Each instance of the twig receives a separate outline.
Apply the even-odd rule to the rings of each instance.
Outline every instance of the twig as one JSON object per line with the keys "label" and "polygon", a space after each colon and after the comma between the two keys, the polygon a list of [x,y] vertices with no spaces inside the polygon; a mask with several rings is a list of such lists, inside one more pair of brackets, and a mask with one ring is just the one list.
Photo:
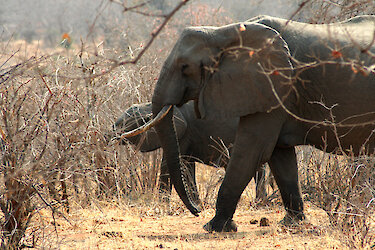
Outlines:
{"label": "twig", "polygon": [[188,3],[191,0],[183,0],[167,15],[166,15],[164,20],[157,30],[151,33],[151,38],[144,47],[139,53],[135,59],[128,61],[123,61],[118,63],[117,66],[119,66],[127,64],[136,64],[143,55],[148,49],[154,41],[155,39],[160,33],[166,25],[175,14],[178,10]]}
{"label": "twig", "polygon": [[294,12],[292,14],[288,19],[288,20],[285,25],[286,27],[292,19],[302,10],[307,3],[311,1],[312,0],[305,0],[304,2],[300,3],[298,9]]}
{"label": "twig", "polygon": [[[371,120],[367,122],[357,123],[353,123],[343,124],[342,121],[337,123],[325,121],[319,121],[302,118],[291,111],[286,107],[278,94],[272,81],[268,74],[265,71],[263,67],[259,62],[258,65],[261,69],[261,71],[267,79],[270,84],[273,93],[277,100],[279,104],[286,112],[297,120],[311,124],[322,125],[332,127],[342,127],[340,128],[347,127],[354,127],[363,126],[374,125],[375,121],[375,120]],[[355,115],[347,118],[345,120],[351,119],[353,117],[359,117],[363,115],[372,114],[373,114],[373,112],[369,112],[364,114],[359,115]]]}
{"label": "twig", "polygon": [[111,0],[109,1],[120,5],[124,7],[123,12],[135,10],[133,9],[137,9],[144,6],[149,3],[153,1],[154,0],[149,0],[144,2],[130,7],[126,7],[125,4],[125,2],[122,2],[118,0]]}
{"label": "twig", "polygon": [[90,36],[93,31],[95,26],[98,19],[102,14],[104,11],[108,6],[109,2],[108,1],[107,5],[105,5],[103,9],[100,11],[98,13],[95,17],[93,22],[92,23],[89,28],[89,32],[87,33],[86,40],[87,40],[89,36]]}
{"label": "twig", "polygon": [[32,187],[36,193],[40,198],[43,202],[44,204],[50,208],[52,212],[52,216],[54,223],[53,222],[54,228],[58,239],[58,233],[56,223],[55,212],[56,212],[54,207],[46,201],[42,195],[41,195],[39,191],[36,187],[35,184],[32,184]]}

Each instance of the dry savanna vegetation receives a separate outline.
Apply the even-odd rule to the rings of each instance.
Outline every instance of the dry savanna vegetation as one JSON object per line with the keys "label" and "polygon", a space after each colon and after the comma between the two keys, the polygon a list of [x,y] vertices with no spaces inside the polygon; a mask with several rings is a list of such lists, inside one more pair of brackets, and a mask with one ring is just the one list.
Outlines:
{"label": "dry savanna vegetation", "polygon": [[[158,191],[161,150],[143,154],[130,145],[108,144],[105,137],[111,130],[113,123],[125,109],[133,104],[150,101],[161,66],[182,29],[190,25],[222,25],[236,21],[230,11],[209,1],[107,1],[99,2],[86,30],[58,32],[53,29],[42,28],[17,32],[2,32],[0,47],[0,219],[1,249],[36,248],[80,249],[153,249],[157,248],[180,249],[213,248],[223,249],[264,248],[299,249],[334,248],[371,248],[375,247],[374,220],[374,158],[366,155],[354,158],[350,152],[343,156],[332,155],[306,146],[298,148],[300,179],[306,209],[307,221],[297,227],[285,227],[278,223],[284,217],[284,209],[276,186],[267,186],[268,198],[263,201],[256,200],[254,182],[250,183],[242,197],[234,219],[239,225],[239,233],[206,233],[202,227],[214,214],[216,196],[225,170],[198,164],[198,187],[204,210],[198,218],[190,215],[174,191],[169,199],[161,199]],[[343,20],[357,15],[375,13],[374,0],[288,1],[293,8],[287,18],[314,23],[326,23]],[[238,1],[247,8],[246,1]]]}

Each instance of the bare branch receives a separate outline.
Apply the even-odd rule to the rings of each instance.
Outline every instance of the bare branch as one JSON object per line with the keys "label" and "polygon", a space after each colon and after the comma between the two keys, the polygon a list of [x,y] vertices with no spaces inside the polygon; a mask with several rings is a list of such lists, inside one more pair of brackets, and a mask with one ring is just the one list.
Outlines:
{"label": "bare branch", "polygon": [[278,102],[281,107],[290,115],[296,119],[300,121],[305,122],[310,124],[321,125],[332,127],[354,127],[371,125],[375,124],[375,120],[371,120],[367,122],[357,123],[353,123],[343,124],[343,122],[356,117],[360,117],[365,115],[374,114],[375,112],[371,112],[350,117],[349,117],[342,121],[337,123],[333,121],[329,121],[325,120],[323,121],[319,121],[302,118],[295,114],[287,108],[284,104],[284,103],[276,91],[275,87],[268,73],[264,70],[263,66],[259,63],[258,64],[259,68],[260,67],[261,71],[267,79],[271,87],[272,91]]}
{"label": "bare branch", "polygon": [[160,33],[166,25],[175,14],[178,10],[179,10],[191,0],[183,0],[168,14],[166,15],[164,20],[160,26],[151,34],[151,38],[146,44],[136,57],[135,59],[128,61],[124,61],[117,63],[117,66],[119,66],[127,64],[136,64],[143,55],[149,48],[156,38]]}

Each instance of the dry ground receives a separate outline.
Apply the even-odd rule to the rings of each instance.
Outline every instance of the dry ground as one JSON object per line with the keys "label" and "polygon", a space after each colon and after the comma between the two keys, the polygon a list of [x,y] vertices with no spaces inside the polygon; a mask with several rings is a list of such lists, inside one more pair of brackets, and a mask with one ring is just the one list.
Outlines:
{"label": "dry ground", "polygon": [[[243,206],[237,212],[234,218],[240,228],[238,233],[219,233],[209,234],[204,231],[202,227],[212,216],[214,212],[212,209],[206,210],[198,217],[187,214],[176,216],[169,216],[147,215],[140,211],[146,208],[132,207],[115,207],[107,206],[100,209],[80,209],[68,216],[68,220],[57,218],[57,233],[53,231],[53,219],[45,213],[45,224],[48,220],[50,225],[48,229],[50,236],[45,238],[44,246],[49,248],[70,249],[155,249],[159,248],[174,249],[268,249],[272,248],[287,249],[342,249],[346,248],[339,239],[337,234],[329,227],[328,222],[322,211],[307,206],[307,215],[310,222],[304,224],[297,228],[286,228],[278,224],[283,215],[282,209],[260,209],[256,211],[246,210]],[[259,221],[263,217],[270,219],[270,225],[261,227],[259,223],[255,224],[249,223],[255,219]],[[51,236],[55,240],[48,241]]]}
{"label": "dry ground", "polygon": [[[56,215],[56,232],[54,225],[54,221],[49,210],[44,210],[35,216],[36,220],[34,225],[44,225],[42,238],[38,245],[42,247],[64,249],[156,249],[160,248],[171,249],[268,249],[272,248],[283,249],[342,249],[347,248],[342,241],[343,236],[329,226],[329,222],[325,212],[309,203],[305,203],[307,222],[296,228],[286,228],[277,223],[284,217],[284,209],[277,203],[268,207],[255,208],[248,203],[252,200],[254,186],[252,182],[244,193],[234,218],[240,231],[236,233],[218,233],[210,234],[205,232],[202,226],[213,217],[214,211],[211,205],[201,213],[199,217],[195,217],[184,209],[182,204],[174,191],[169,204],[158,202],[153,197],[143,198],[132,203],[117,205],[113,203],[102,203],[98,202],[85,209],[76,207],[71,209],[72,212],[64,217]],[[202,179],[214,174],[217,170],[213,168],[200,166],[198,170],[198,183],[202,183]],[[269,226],[260,226],[259,220],[264,217],[270,221]],[[201,197],[204,196],[204,187],[200,186]],[[252,224],[252,220],[257,220],[256,224]]]}

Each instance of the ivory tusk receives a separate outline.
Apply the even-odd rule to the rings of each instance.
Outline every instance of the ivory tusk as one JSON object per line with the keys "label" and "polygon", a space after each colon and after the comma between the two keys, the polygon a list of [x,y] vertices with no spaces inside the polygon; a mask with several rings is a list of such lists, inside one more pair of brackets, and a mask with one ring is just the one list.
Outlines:
{"label": "ivory tusk", "polygon": [[172,107],[174,105],[166,105],[168,106],[164,106],[161,110],[157,115],[157,116],[145,124],[135,129],[128,132],[124,133],[120,136],[119,140],[121,140],[125,138],[132,137],[142,133],[148,130],[153,127],[158,123],[165,117]]}

